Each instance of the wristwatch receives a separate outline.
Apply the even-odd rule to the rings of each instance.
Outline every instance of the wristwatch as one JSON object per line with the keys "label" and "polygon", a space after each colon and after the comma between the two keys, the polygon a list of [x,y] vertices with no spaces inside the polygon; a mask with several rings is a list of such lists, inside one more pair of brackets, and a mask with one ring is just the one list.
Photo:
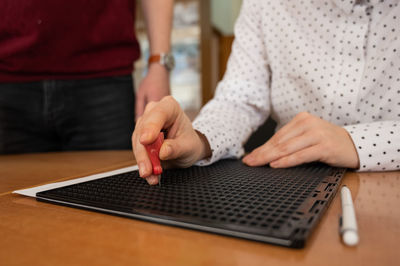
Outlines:
{"label": "wristwatch", "polygon": [[148,60],[148,65],[150,65],[152,63],[159,63],[165,67],[166,67],[167,70],[170,71],[175,67],[175,60],[173,54],[170,52],[166,53],[155,54],[151,55]]}

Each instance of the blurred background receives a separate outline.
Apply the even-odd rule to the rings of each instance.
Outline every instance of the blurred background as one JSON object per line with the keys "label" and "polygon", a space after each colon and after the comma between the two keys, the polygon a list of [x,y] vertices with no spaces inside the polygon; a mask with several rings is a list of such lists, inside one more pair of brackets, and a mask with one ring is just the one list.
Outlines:
{"label": "blurred background", "polygon": [[[175,68],[171,73],[171,93],[180,104],[189,117],[193,120],[203,105],[212,98],[218,82],[223,77],[234,37],[233,32],[234,24],[240,10],[242,0],[175,0],[172,36],[172,51],[175,57],[176,64]],[[146,74],[149,51],[142,11],[138,0],[137,4],[136,25],[136,34],[141,46],[141,58],[135,64],[134,78],[136,89],[142,77]],[[248,152],[266,141],[273,133],[275,122],[269,119],[249,140],[245,147]]]}

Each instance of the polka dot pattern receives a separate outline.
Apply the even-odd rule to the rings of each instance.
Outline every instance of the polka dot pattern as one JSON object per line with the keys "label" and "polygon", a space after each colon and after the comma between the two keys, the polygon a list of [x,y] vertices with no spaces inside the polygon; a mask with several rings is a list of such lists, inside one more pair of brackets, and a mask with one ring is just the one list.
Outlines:
{"label": "polka dot pattern", "polygon": [[278,129],[288,122],[299,112],[306,111],[332,123],[342,126],[348,131],[356,147],[360,160],[360,171],[400,170],[400,28],[400,8],[398,0],[368,0],[354,1],[346,0],[318,1],[314,0],[304,1],[268,1],[244,0],[240,14],[235,26],[235,38],[226,74],[217,87],[215,97],[203,109],[193,124],[194,128],[203,133],[209,141],[213,152],[212,158],[198,162],[199,165],[211,163],[222,158],[243,156],[243,145],[254,130],[270,116],[278,123]]}

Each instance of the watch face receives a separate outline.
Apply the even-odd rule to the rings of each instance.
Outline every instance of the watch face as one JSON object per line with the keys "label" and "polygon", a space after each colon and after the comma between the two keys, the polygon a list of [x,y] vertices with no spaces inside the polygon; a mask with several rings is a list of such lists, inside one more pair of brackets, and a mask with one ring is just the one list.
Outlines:
{"label": "watch face", "polygon": [[164,54],[163,59],[163,63],[165,66],[169,71],[173,69],[175,67],[175,63],[174,56],[170,53],[166,53],[168,54]]}

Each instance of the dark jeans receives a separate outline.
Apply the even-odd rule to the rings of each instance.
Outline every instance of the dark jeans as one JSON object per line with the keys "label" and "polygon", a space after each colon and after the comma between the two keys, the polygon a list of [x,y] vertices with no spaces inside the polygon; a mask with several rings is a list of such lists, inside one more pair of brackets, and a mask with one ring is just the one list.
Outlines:
{"label": "dark jeans", "polygon": [[79,150],[122,149],[131,149],[131,137],[134,127],[134,95],[133,84],[131,76],[114,77],[81,80],[57,80],[23,83],[0,83],[0,154]]}

